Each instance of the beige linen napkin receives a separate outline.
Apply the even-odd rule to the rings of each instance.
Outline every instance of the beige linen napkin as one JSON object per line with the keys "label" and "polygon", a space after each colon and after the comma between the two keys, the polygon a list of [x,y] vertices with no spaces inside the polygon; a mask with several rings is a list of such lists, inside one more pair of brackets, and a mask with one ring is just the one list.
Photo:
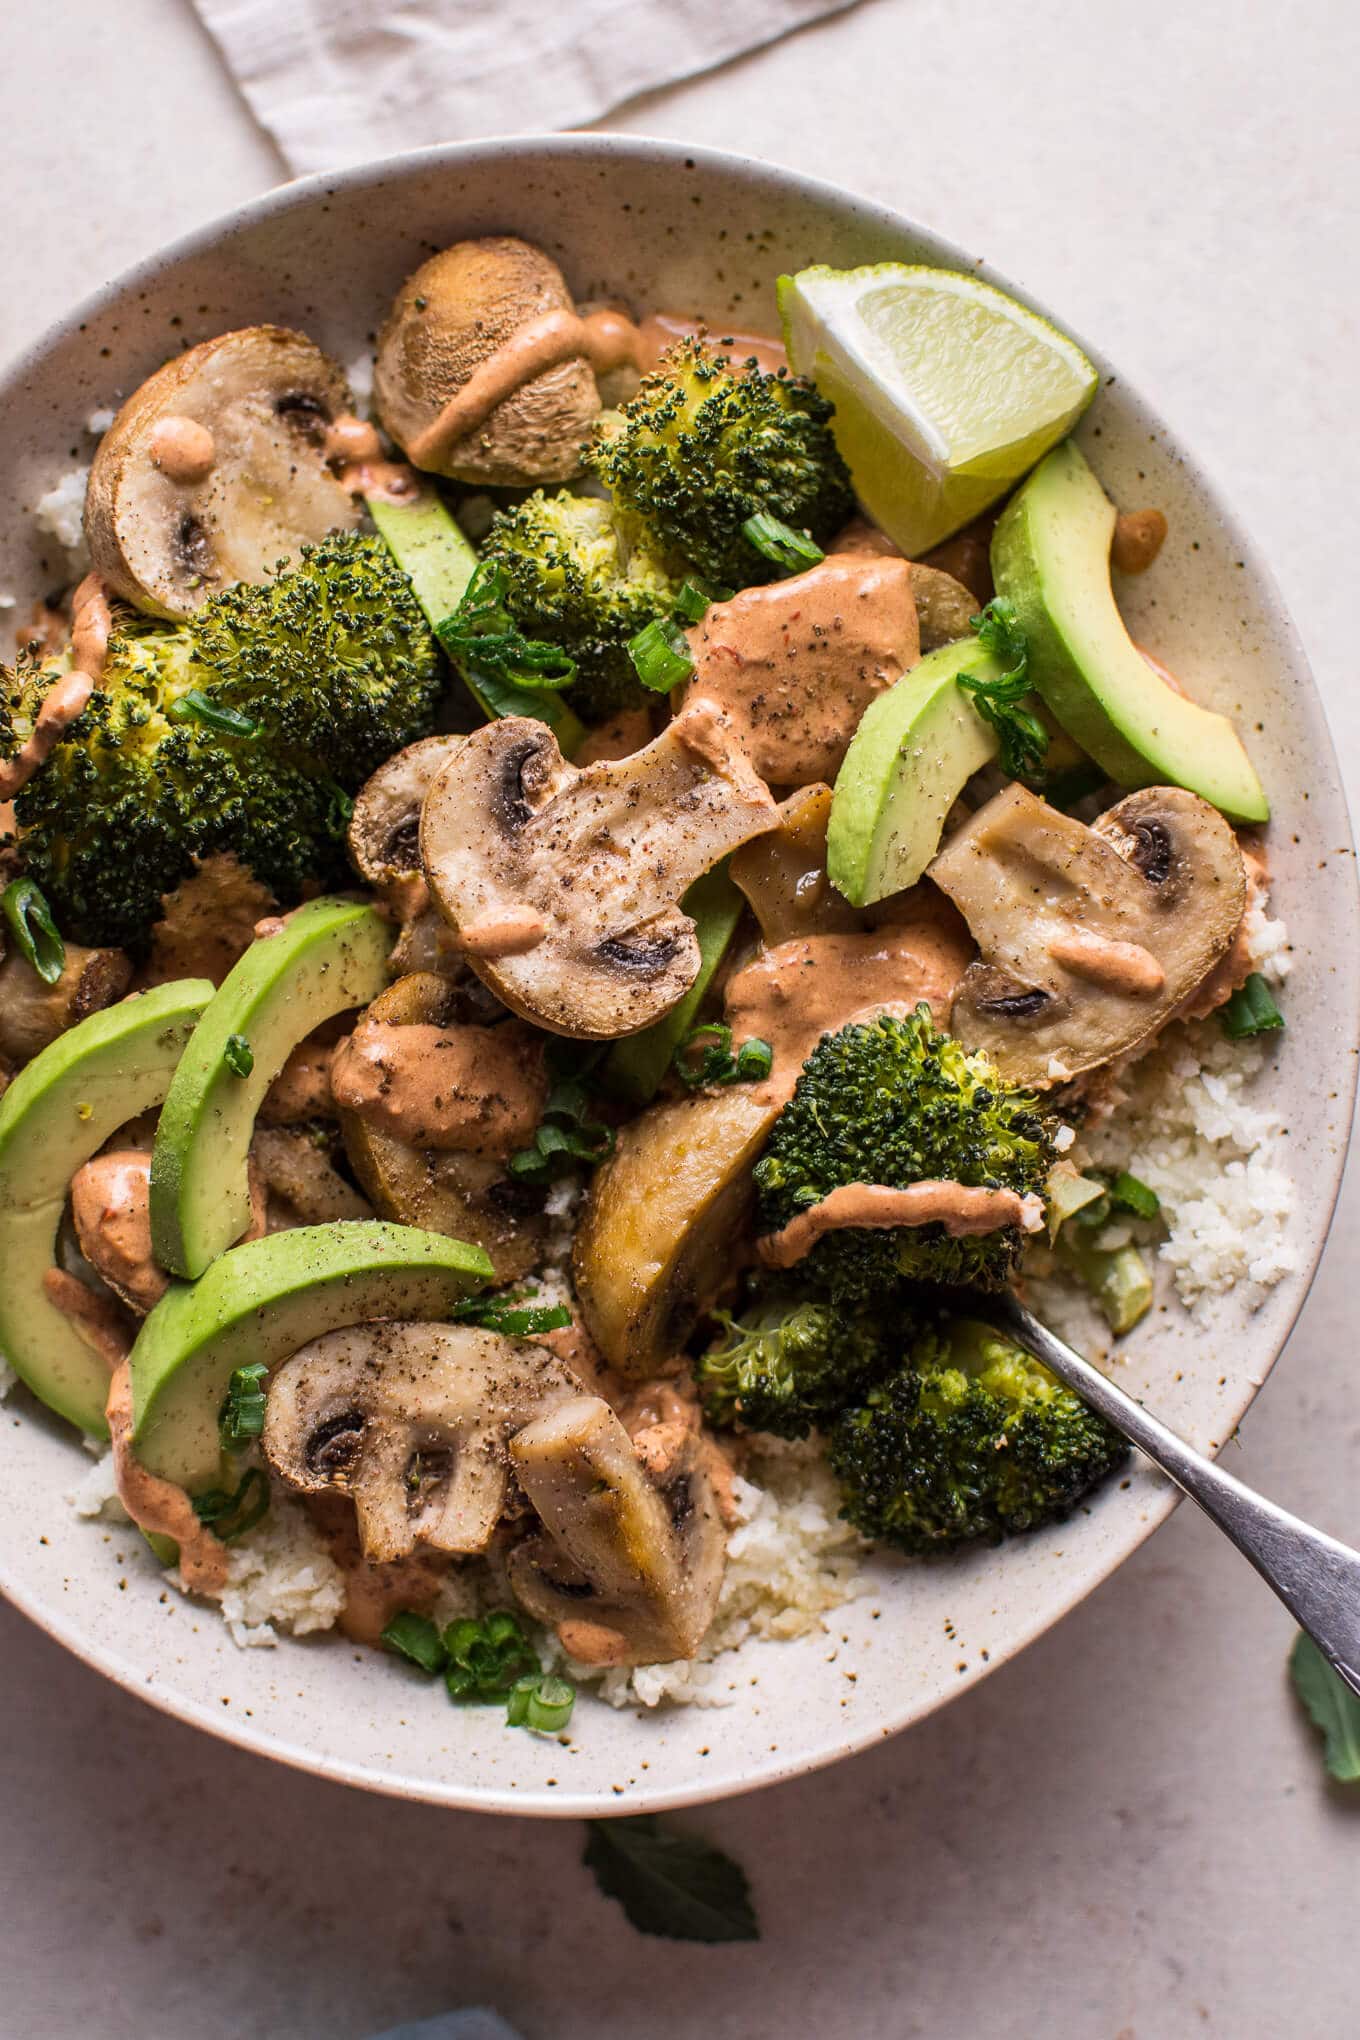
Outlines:
{"label": "beige linen napkin", "polygon": [[322,170],[423,145],[508,132],[556,130],[588,123],[635,94],[699,72],[852,4],[854,0],[192,0],[253,110],[296,173]]}

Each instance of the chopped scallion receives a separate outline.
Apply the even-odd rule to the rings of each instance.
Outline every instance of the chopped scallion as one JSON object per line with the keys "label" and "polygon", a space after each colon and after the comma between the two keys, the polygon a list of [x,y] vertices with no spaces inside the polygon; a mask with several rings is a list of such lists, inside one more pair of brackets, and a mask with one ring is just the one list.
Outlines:
{"label": "chopped scallion", "polygon": [[1282,1030],[1286,1024],[1265,980],[1259,973],[1252,973],[1221,1009],[1221,1023],[1225,1034],[1231,1039],[1246,1039],[1262,1033]]}
{"label": "chopped scallion", "polygon": [[234,1075],[243,1078],[250,1075],[254,1067],[254,1053],[249,1041],[242,1034],[234,1033],[228,1037],[223,1050],[223,1059]]}
{"label": "chopped scallion", "polygon": [[749,544],[765,558],[788,573],[802,571],[821,562],[825,556],[824,551],[805,532],[801,532],[767,513],[757,513],[743,522],[741,529]]}
{"label": "chopped scallion", "polygon": [[232,1372],[219,1419],[219,1433],[224,1449],[230,1451],[263,1433],[267,1402],[265,1386],[268,1370],[264,1363],[256,1362],[239,1367]]}
{"label": "chopped scallion", "polygon": [[672,1069],[686,1089],[696,1090],[709,1085],[726,1086],[738,1081],[759,1081],[769,1074],[773,1063],[773,1052],[770,1044],[758,1038],[749,1038],[734,1054],[732,1030],[723,1023],[711,1022],[694,1026],[677,1047],[672,1058]]}
{"label": "chopped scallion", "polygon": [[[508,1611],[495,1609],[480,1619],[464,1618],[449,1624],[442,1635],[446,1659],[445,1680],[450,1699],[460,1702],[490,1702],[504,1698],[535,1663],[533,1651],[518,1620]],[[536,1667],[531,1676],[539,1677]]]}
{"label": "chopped scallion", "polygon": [[1120,1171],[1110,1184],[1110,1200],[1117,1207],[1129,1212],[1139,1219],[1152,1220],[1160,1214],[1160,1201],[1156,1193],[1146,1184],[1126,1171]]}
{"label": "chopped scallion", "polygon": [[428,1617],[411,1610],[400,1610],[391,1618],[381,1633],[381,1641],[385,1647],[432,1676],[444,1669],[447,1651],[436,1626]]}
{"label": "chopped scallion", "polygon": [[521,1726],[543,1733],[557,1733],[567,1726],[574,1708],[575,1690],[568,1681],[550,1674],[530,1673],[516,1680],[508,1695],[506,1719],[509,1725]]}
{"label": "chopped scallion", "polygon": [[654,618],[628,641],[627,648],[639,681],[652,691],[667,693],[690,678],[694,668],[687,640],[677,624],[666,618]]}
{"label": "chopped scallion", "polygon": [[0,910],[14,938],[16,948],[45,984],[54,984],[61,977],[65,964],[65,946],[44,895],[34,880],[23,876],[11,882],[0,896]]}
{"label": "chopped scallion", "polygon": [[254,717],[228,704],[216,702],[199,688],[190,688],[170,705],[168,712],[171,721],[195,721],[217,733],[248,741],[259,735],[260,724]]}
{"label": "chopped scallion", "polygon": [[773,1063],[773,1050],[768,1042],[759,1038],[750,1038],[742,1044],[736,1055],[736,1078],[741,1081],[761,1081],[770,1074]]}
{"label": "chopped scallion", "polygon": [[213,1489],[193,1498],[192,1505],[196,1516],[220,1541],[229,1542],[244,1534],[262,1520],[270,1506],[269,1479],[260,1467],[249,1468],[234,1492]]}

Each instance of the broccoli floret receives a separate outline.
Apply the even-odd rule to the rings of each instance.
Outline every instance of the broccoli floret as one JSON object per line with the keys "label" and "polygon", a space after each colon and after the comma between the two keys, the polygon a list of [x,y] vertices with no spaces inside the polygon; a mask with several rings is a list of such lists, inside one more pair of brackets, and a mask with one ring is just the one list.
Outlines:
{"label": "broccoli floret", "polygon": [[557,644],[577,662],[577,677],[565,694],[575,711],[590,723],[650,699],[639,683],[627,649],[628,640],[657,616],[670,613],[680,583],[645,545],[626,545],[607,502],[562,490],[552,495],[539,491],[513,509],[499,512],[491,526],[480,557],[500,564],[508,578],[503,603],[525,636]]}
{"label": "broccoli floret", "polygon": [[916,1338],[907,1364],[877,1383],[839,1416],[829,1436],[829,1462],[842,1487],[842,1515],[864,1534],[920,1556],[977,1540],[991,1542],[1059,1520],[1124,1460],[1125,1441],[1034,1359],[1006,1339],[973,1320],[939,1320]]}
{"label": "broccoli floret", "polygon": [[[808,1061],[755,1169],[762,1230],[774,1233],[839,1187],[855,1183],[904,1188],[926,1179],[1041,1194],[1054,1156],[1051,1132],[1033,1094],[1005,1085],[988,1058],[935,1031],[928,1006],[907,1017],[882,1016],[823,1037]],[[995,1289],[1004,1285],[1017,1263],[1024,1236],[1016,1225],[957,1239],[934,1223],[893,1229],[847,1228],[826,1233],[799,1264],[800,1278],[826,1288],[837,1302],[875,1302],[905,1279]]]}
{"label": "broccoli floret", "polygon": [[[351,795],[384,758],[429,731],[441,684],[438,650],[403,573],[379,538],[339,535],[305,551],[299,564],[266,584],[229,587],[179,624],[119,610],[102,675],[89,704],[15,802],[26,865],[48,897],[64,930],[78,941],[138,946],[160,911],[160,899],[190,872],[196,858],[229,849],[287,904],[308,885],[346,882],[344,839]],[[12,752],[26,736],[53,675],[29,664],[6,676],[4,746]]]}
{"label": "broccoli floret", "polygon": [[734,365],[691,338],[672,349],[586,451],[586,462],[609,488],[627,523],[711,581],[735,588],[769,580],[779,570],[744,538],[741,527],[754,513],[765,512],[822,542],[844,524],[854,510],[850,479],[829,427],[833,406],[804,378],[764,373],[753,363]]}
{"label": "broccoli floret", "polygon": [[773,1433],[783,1438],[800,1439],[861,1390],[866,1381],[897,1358],[901,1346],[889,1343],[883,1319],[877,1313],[836,1311],[826,1302],[777,1293],[763,1298],[739,1318],[724,1312],[714,1313],[725,1334],[697,1362],[696,1375],[706,1415],[711,1422]]}

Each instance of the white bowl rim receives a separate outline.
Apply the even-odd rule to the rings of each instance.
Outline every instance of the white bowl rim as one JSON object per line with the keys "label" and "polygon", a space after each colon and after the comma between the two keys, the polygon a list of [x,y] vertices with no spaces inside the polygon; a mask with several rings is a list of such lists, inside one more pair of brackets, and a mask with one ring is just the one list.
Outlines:
{"label": "white bowl rim", "polygon": [[[623,1800],[601,1793],[490,1787],[410,1776],[328,1756],[148,1681],[145,1669],[88,1640],[81,1628],[29,1588],[0,1553],[0,1594],[80,1661],[162,1712],[230,1744],[317,1776],[391,1797],[457,1809],[538,1818],[616,1817],[692,1806],[790,1781],[865,1750],[925,1718],[1026,1649],[1110,1578],[1177,1508],[1183,1497],[1167,1483],[1108,1559],[1081,1572],[1080,1591],[1017,1629],[989,1662],[951,1689],[770,1764],[735,1784],[699,1777],[675,1787],[641,1785]],[[55,345],[76,336],[84,324],[182,260],[212,249],[226,234],[342,191],[379,185],[385,177],[534,151],[538,156],[633,158],[771,179],[809,197],[843,206],[848,199],[862,216],[895,232],[913,233],[947,250],[961,269],[980,270],[987,281],[1048,315],[1048,310],[989,260],[978,264],[948,234],[841,185],[761,157],[676,140],[607,132],[559,134],[523,131],[405,151],[288,181],[177,237],[97,288],[0,368],[0,389],[22,383]],[[1319,731],[1346,814],[1346,799],[1323,701],[1296,627],[1269,566],[1198,453],[1192,455],[1140,372],[1136,380],[1120,371],[1120,383],[1157,416],[1167,447],[1179,455],[1234,544],[1317,706]],[[1294,1305],[1271,1350],[1263,1352],[1252,1402],[1277,1361],[1305,1304],[1330,1234],[1356,1108],[1355,1058],[1340,1109],[1339,1137],[1326,1191],[1326,1214],[1295,1277]],[[1360,880],[1348,814],[1346,833],[1351,927],[1360,929]],[[1106,358],[1063,318],[1063,330],[1096,361]],[[1360,1041],[1360,988],[1357,983],[1349,1037]]]}

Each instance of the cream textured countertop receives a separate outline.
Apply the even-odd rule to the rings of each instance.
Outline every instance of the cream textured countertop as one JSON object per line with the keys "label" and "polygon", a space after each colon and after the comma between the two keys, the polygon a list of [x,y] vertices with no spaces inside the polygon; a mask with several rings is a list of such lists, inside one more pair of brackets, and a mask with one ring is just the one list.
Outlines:
{"label": "cream textured countertop", "polygon": [[[492,2001],[533,2040],[803,2040],[1032,2040],[1177,2040],[1200,2033],[1259,2040],[1354,2030],[1360,1793],[1330,1789],[1284,1684],[1289,1620],[1216,1534],[1185,1508],[1110,1584],[1022,1658],[916,1731],[832,1772],[691,1817],[747,1864],[767,1932],[759,1949],[691,1950],[637,1938],[579,1868],[580,1829],[442,1814],[316,1783],[209,1741],[106,1685],[7,1610],[1,1610],[0,2036],[7,2040],[345,2039],[462,2002]],[[1018,277],[1126,364],[1192,440],[1270,556],[1316,665],[1355,801],[1360,769],[1353,587],[1357,128],[1360,16],[1348,0],[1193,0],[1149,12],[1097,0],[869,0],[859,9],[712,76],[633,105],[609,125],[750,150],[832,178],[908,210]],[[281,171],[181,0],[61,0],[7,10],[0,32],[8,259],[0,354],[24,344],[75,298],[163,240],[277,181]],[[1235,1470],[1339,1535],[1358,1538],[1354,1302],[1360,1196],[1353,1178],[1309,1309],[1246,1427]]]}

